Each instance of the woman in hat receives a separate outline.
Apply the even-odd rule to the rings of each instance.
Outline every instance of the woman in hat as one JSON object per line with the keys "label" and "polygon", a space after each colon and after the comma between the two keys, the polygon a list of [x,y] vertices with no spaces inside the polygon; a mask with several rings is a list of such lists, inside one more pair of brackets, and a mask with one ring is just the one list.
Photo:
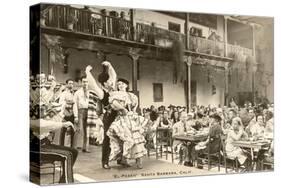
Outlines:
{"label": "woman in hat", "polygon": [[[214,114],[209,118],[211,118],[209,131],[208,136],[208,137],[205,141],[201,142],[199,142],[195,147],[197,157],[208,152],[211,154],[213,154],[221,150],[220,149],[221,136],[223,132],[221,126],[221,118],[218,114]],[[198,168],[202,168],[202,161],[198,159],[197,164]]]}
{"label": "woman in hat", "polygon": [[[137,96],[132,93],[128,92],[129,82],[125,79],[120,78],[117,82],[117,91],[115,91],[110,93],[109,102],[114,109],[118,111],[118,114],[114,121],[111,125],[107,133],[110,138],[111,153],[110,154],[110,160],[121,158],[130,159],[135,159],[138,168],[142,168],[142,157],[146,154],[146,150],[144,146],[145,140],[143,133],[142,123],[144,122],[144,118],[140,116],[135,112],[138,106],[138,100]],[[114,101],[124,108],[119,108],[113,103]]]}
{"label": "woman in hat", "polygon": [[233,144],[234,141],[241,140],[243,137],[246,138],[248,137],[247,133],[245,132],[242,124],[241,123],[241,119],[238,117],[237,117],[232,120],[232,129],[228,132],[227,136],[225,149],[226,151],[227,156],[234,159],[237,158],[240,165],[244,165],[248,171],[249,169],[250,171],[251,163],[251,159],[249,153],[234,145]]}
{"label": "woman in hat", "polygon": [[108,164],[109,161],[116,160],[118,164],[125,166],[130,166],[125,159],[136,159],[138,168],[142,168],[141,159],[146,152],[144,146],[145,140],[141,133],[142,129],[141,124],[145,118],[139,116],[135,113],[138,106],[138,98],[133,94],[128,91],[129,82],[124,79],[119,79],[117,82],[117,92],[115,86],[116,74],[113,68],[109,62],[103,62],[104,70],[99,76],[99,81],[102,85],[102,89],[97,85],[95,80],[90,71],[93,68],[89,66],[86,69],[86,73],[90,88],[95,92],[105,106],[110,106],[107,114],[104,115],[103,124],[104,122],[104,131],[105,135],[103,143],[103,156],[102,158],[103,168],[108,169],[110,168]]}

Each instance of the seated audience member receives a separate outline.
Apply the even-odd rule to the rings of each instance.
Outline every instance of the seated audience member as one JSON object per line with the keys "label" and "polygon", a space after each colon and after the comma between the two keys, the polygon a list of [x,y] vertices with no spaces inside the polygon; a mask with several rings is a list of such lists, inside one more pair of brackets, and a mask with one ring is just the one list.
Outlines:
{"label": "seated audience member", "polygon": [[173,105],[170,104],[168,107],[169,120],[170,119],[172,119],[172,115],[175,110]]}
{"label": "seated audience member", "polygon": [[141,114],[143,117],[147,111],[147,109],[145,108],[143,108]]}
{"label": "seated audience member", "polygon": [[[65,103],[62,110],[63,116],[63,121],[69,121],[74,124],[73,103],[74,104],[73,100],[66,99]],[[66,132],[68,134],[70,134],[71,143],[71,147],[74,147],[74,133],[75,135],[74,129],[70,128],[66,129],[64,126],[61,130],[60,135],[60,145],[64,145]]]}
{"label": "seated audience member", "polygon": [[188,118],[187,119],[187,123],[186,123],[188,127],[192,127],[194,130],[195,124],[194,113],[191,112],[187,114]]}
{"label": "seated audience member", "polygon": [[203,128],[204,127],[204,123],[203,116],[204,118],[203,114],[202,114],[198,112],[197,115],[197,119],[195,121],[195,125],[193,127],[194,129],[199,130]]}
{"label": "seated audience member", "polygon": [[265,130],[265,126],[263,120],[263,116],[261,115],[257,115],[257,122],[251,126],[246,129],[249,135],[255,139],[253,140],[260,138],[262,138],[264,135]]}
{"label": "seated audience member", "polygon": [[[228,113],[228,117],[226,121],[224,126],[222,127],[223,133],[227,135],[230,129],[231,131],[232,127],[232,120],[237,117],[237,113],[234,109],[230,109]],[[242,122],[241,123],[242,125]]]}
{"label": "seated audience member", "polygon": [[265,131],[264,137],[267,138],[273,139],[273,135],[274,131],[273,133],[274,127],[274,120],[273,113],[269,111],[268,114],[268,118],[270,119],[266,122]]}
{"label": "seated audience member", "polygon": [[242,137],[247,138],[247,134],[244,130],[240,120],[238,118],[234,118],[232,122],[232,129],[228,132],[227,136],[225,150],[226,148],[226,153],[228,157],[233,159],[233,161],[236,157],[238,160],[239,164],[244,166],[246,170],[250,170],[251,164],[251,159],[248,153],[247,152],[242,150],[241,148],[234,145],[233,144],[234,141],[237,141],[242,139],[244,138]]}
{"label": "seated audience member", "polygon": [[178,112],[181,112],[182,111],[182,107],[181,106],[177,106],[176,108]]}
{"label": "seated audience member", "polygon": [[172,124],[178,123],[176,122],[180,121],[179,116],[179,112],[175,110],[175,112],[174,110],[171,116],[172,122]]}
{"label": "seated audience member", "polygon": [[217,108],[216,110],[216,114],[220,116],[221,120],[220,125],[223,127],[224,126],[226,122],[226,118],[222,108]]}
{"label": "seated audience member", "polygon": [[168,112],[166,109],[163,113],[163,117],[160,119],[160,123],[159,126],[162,127],[171,127],[172,126],[172,122],[170,121]]}
{"label": "seated audience member", "polygon": [[146,142],[146,149],[147,147],[151,148],[155,148],[156,140],[156,129],[157,127],[155,123],[150,120],[150,112],[148,111],[146,111],[144,115],[144,124],[143,122],[144,135]]}
{"label": "seated audience member", "polygon": [[[179,164],[185,163],[183,164],[186,166],[193,166],[191,160],[192,162],[192,150],[193,146],[191,146],[191,142],[183,141],[175,141],[173,150],[174,148],[177,152],[177,148],[179,148],[179,153],[180,159]],[[181,112],[180,115],[180,121],[174,124],[173,128],[173,132],[172,135],[174,136],[185,135],[189,132],[194,130],[192,127],[187,125],[187,120],[188,116],[186,112]]]}
{"label": "seated audience member", "polygon": [[31,150],[30,156],[30,160],[36,162],[43,160],[54,161],[60,161],[62,165],[62,174],[60,178],[60,183],[74,183],[73,172],[73,167],[78,155],[78,151],[72,148],[63,146],[56,145],[52,144],[49,138],[49,132],[59,129],[63,127],[72,127],[73,129],[73,125],[70,121],[65,122],[61,122],[50,120],[45,119],[47,115],[44,108],[40,107],[37,109],[41,112],[38,112],[39,116],[34,119],[30,119],[31,131],[30,151]]}
{"label": "seated audience member", "polygon": [[150,111],[150,117],[151,121],[156,121],[158,117],[157,111],[155,107],[152,105],[151,104]]}
{"label": "seated audience member", "polygon": [[244,126],[249,127],[250,127],[256,123],[256,116],[255,112],[253,108],[249,108],[248,116],[249,118],[249,122]]}
{"label": "seated audience member", "polygon": [[[195,146],[195,150],[197,151],[197,155],[199,156],[208,152],[211,154],[218,152],[220,149],[220,144],[221,140],[220,137],[222,133],[221,122],[222,119],[221,118],[218,114],[215,114],[210,117],[211,119],[209,131],[207,140],[199,143]],[[197,161],[198,165],[199,168],[203,168],[201,159],[200,161]]]}

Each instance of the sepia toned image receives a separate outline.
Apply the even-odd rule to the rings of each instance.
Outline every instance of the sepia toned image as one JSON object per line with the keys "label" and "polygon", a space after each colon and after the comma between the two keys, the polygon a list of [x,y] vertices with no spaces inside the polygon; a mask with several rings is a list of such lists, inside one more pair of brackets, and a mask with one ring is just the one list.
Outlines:
{"label": "sepia toned image", "polygon": [[235,174],[274,171],[274,18],[267,17],[213,14],[154,10],[148,10],[133,8],[107,7],[88,5],[38,4],[30,7],[30,181],[37,184],[44,185],[132,180],[223,174]]}

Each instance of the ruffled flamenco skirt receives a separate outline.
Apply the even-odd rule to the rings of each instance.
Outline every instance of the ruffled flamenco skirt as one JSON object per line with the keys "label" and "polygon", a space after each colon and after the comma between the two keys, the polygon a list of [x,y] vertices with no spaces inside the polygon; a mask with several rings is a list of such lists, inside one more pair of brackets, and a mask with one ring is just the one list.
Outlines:
{"label": "ruffled flamenco skirt", "polygon": [[123,157],[127,159],[135,159],[140,158],[146,155],[145,143],[145,139],[143,135],[142,134],[143,131],[139,117],[135,115],[131,116],[125,115],[127,116],[117,116],[113,123],[111,125],[107,132],[108,137],[109,135],[110,141],[110,145],[111,151],[109,159],[110,161],[120,159],[118,158]]}

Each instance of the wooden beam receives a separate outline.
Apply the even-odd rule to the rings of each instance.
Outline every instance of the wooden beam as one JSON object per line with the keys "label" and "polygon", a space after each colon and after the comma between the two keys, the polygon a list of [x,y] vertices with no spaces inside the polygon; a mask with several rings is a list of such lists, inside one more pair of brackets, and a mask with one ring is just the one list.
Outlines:
{"label": "wooden beam", "polygon": [[69,48],[94,51],[103,51],[107,53],[110,53],[123,55],[127,55],[130,48],[140,49],[139,54],[142,57],[150,59],[150,58],[162,60],[171,60],[172,58],[171,49],[160,47],[153,45],[149,45],[132,41],[123,40],[102,36],[96,36],[91,34],[87,34],[68,31],[57,29],[54,30],[53,28],[42,28],[42,33],[46,34],[50,37],[54,37],[59,38],[60,42],[61,42],[61,46]]}
{"label": "wooden beam", "polygon": [[188,112],[191,112],[191,71],[192,59],[190,58],[188,58],[187,67],[187,69],[188,73],[187,71],[188,81],[187,79],[188,85],[187,89],[188,93]]}
{"label": "wooden beam", "polygon": [[138,79],[137,73],[138,75],[138,63],[139,55],[135,54],[130,54],[130,55],[132,59],[132,86],[133,94],[134,92],[137,96],[138,91],[137,80],[138,80],[137,77]]}
{"label": "wooden beam", "polygon": [[190,44],[189,39],[189,13],[185,13],[185,28],[184,26],[185,40],[186,40],[185,43],[185,47],[188,51],[189,49],[189,42]]}
{"label": "wooden beam", "polygon": [[227,21],[227,17],[224,17],[224,56],[227,57],[228,55],[228,37],[227,39],[228,35]]}
{"label": "wooden beam", "polygon": [[131,39],[135,41],[136,39],[136,35],[135,30],[136,26],[135,15],[135,10],[134,9],[130,9],[130,21],[132,26],[131,31],[131,36],[132,34]]}
{"label": "wooden beam", "polygon": [[[60,46],[67,48],[71,48],[83,50],[98,51],[102,51],[106,53],[109,53],[123,55],[128,55],[131,48],[139,49],[139,53],[140,57],[151,59],[163,60],[167,61],[171,61],[173,57],[172,56],[171,49],[169,48],[160,47],[155,45],[145,44],[133,41],[123,40],[118,39],[104,36],[100,36],[89,34],[81,33],[59,29],[49,28],[45,27],[41,28],[42,34],[46,34],[50,37],[53,37],[60,41]],[[233,62],[233,58],[224,57],[202,53],[189,50],[185,50],[184,55],[197,57],[199,56],[203,58],[219,61],[226,62]]]}

